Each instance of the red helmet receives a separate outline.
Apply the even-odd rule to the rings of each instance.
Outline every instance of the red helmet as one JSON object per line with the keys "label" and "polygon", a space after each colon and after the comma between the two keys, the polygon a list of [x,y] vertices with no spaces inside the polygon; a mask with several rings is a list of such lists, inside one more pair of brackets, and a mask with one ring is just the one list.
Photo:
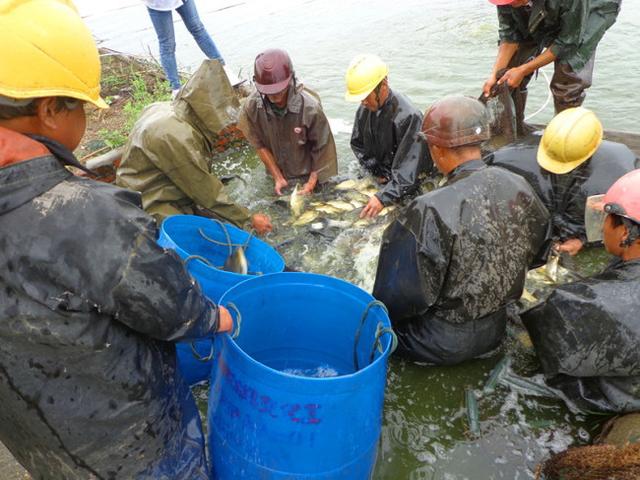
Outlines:
{"label": "red helmet", "polygon": [[629,172],[618,179],[609,189],[605,195],[603,201],[605,212],[625,217],[636,223],[640,223],[640,169]]}
{"label": "red helmet", "polygon": [[256,57],[254,65],[254,80],[257,90],[261,93],[267,95],[277,94],[287,88],[294,74],[292,63],[290,57],[286,51],[279,49],[270,49],[261,53]]}
{"label": "red helmet", "polygon": [[469,97],[461,96],[448,96],[434,103],[425,114],[422,126],[422,135],[429,144],[447,148],[452,148],[467,145],[478,144],[490,138],[490,123],[489,114],[485,106],[479,101]]}
{"label": "red helmet", "polygon": [[489,2],[495,5],[501,6],[505,5],[509,5],[513,3],[515,1],[513,0],[489,0]]}

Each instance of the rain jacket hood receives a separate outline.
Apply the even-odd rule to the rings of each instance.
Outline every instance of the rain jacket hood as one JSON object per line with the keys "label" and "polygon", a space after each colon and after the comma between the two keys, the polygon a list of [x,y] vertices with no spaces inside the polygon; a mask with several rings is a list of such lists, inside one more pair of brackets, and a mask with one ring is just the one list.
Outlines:
{"label": "rain jacket hood", "polygon": [[640,260],[624,262],[618,259],[600,274],[586,280],[559,286],[546,301],[522,314],[523,321],[530,335],[539,358],[548,383],[564,392],[569,401],[582,410],[624,413],[640,409],[640,322],[638,315],[640,308]]}
{"label": "rain jacket hood", "polygon": [[32,139],[0,129],[0,159],[9,158],[8,150],[27,152],[0,170],[0,404],[0,439],[34,478],[61,479],[109,479],[152,478],[207,479],[200,419],[189,390],[177,370],[174,341],[211,335],[217,325],[217,309],[203,297],[198,286],[188,275],[179,259],[157,246],[155,221],[140,209],[139,195],[110,185],[75,177],[61,164],[75,160],[72,154],[59,144],[43,139],[48,150],[35,151]]}
{"label": "rain jacket hood", "polygon": [[449,364],[469,359],[495,348],[501,340],[506,321],[504,309],[507,303],[520,297],[528,267],[532,259],[543,246],[548,222],[548,212],[527,183],[521,177],[501,168],[487,167],[479,160],[464,163],[451,173],[445,186],[416,198],[404,208],[399,217],[384,232],[373,295],[388,307],[394,328],[398,336],[400,353],[420,361]]}
{"label": "rain jacket hood", "polygon": [[586,243],[586,232],[584,224],[585,203],[588,196],[605,193],[614,182],[626,173],[638,168],[639,161],[630,149],[625,145],[605,140],[590,159],[569,173],[562,175],[553,174],[541,168],[537,161],[537,151],[542,136],[536,135],[529,135],[515,144],[503,147],[484,159],[488,164],[503,167],[523,177],[531,185],[551,214],[552,227],[551,232],[553,239],[561,241],[571,238],[578,238]]}
{"label": "rain jacket hood", "polygon": [[357,109],[351,140],[351,147],[361,166],[375,176],[387,178],[388,182],[376,195],[383,204],[388,205],[416,194],[420,188],[421,176],[430,175],[433,171],[433,164],[426,143],[418,137],[422,124],[422,115],[405,96],[390,90],[387,99],[377,112],[372,112],[362,105]]}
{"label": "rain jacket hood", "polygon": [[116,182],[119,186],[140,192],[144,209],[159,221],[170,215],[181,214],[202,214],[215,217],[241,227],[250,220],[248,210],[233,203],[227,195],[220,180],[211,173],[210,166],[214,154],[212,140],[215,134],[233,122],[235,112],[228,111],[226,100],[236,97],[227,82],[215,80],[225,73],[217,60],[206,60],[182,89],[173,103],[163,102],[153,104],[146,108],[132,129],[117,172]]}

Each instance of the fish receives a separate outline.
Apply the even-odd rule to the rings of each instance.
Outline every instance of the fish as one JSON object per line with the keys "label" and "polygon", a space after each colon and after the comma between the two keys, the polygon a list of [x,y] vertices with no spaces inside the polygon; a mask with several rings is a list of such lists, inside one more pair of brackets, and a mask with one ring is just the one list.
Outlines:
{"label": "fish", "polygon": [[330,228],[338,228],[342,229],[352,227],[352,222],[345,220],[337,220],[321,218],[319,221],[315,222],[310,225],[310,230],[318,231]]}
{"label": "fish", "polygon": [[308,210],[297,218],[296,220],[292,222],[292,226],[302,226],[312,222],[313,221],[318,217],[319,214],[320,213],[314,210]]}
{"label": "fish", "polygon": [[353,191],[349,191],[344,193],[343,195],[346,200],[351,202],[354,201],[362,202],[366,204],[369,200],[370,196],[364,194],[354,190]]}
{"label": "fish", "polygon": [[299,217],[303,213],[305,206],[305,200],[304,196],[298,193],[298,184],[296,184],[292,193],[291,194],[289,203],[291,208],[292,215],[295,217]]}
{"label": "fish", "polygon": [[511,362],[511,357],[505,356],[493,369],[490,374],[487,381],[484,386],[483,391],[493,391],[501,379],[509,369]]}
{"label": "fish", "polygon": [[367,218],[362,218],[364,219],[360,219],[355,222],[354,221],[353,227],[358,228],[363,228],[368,226],[372,224],[374,220]]}
{"label": "fish", "polygon": [[465,399],[467,419],[468,424],[470,433],[475,436],[479,436],[480,434],[479,409],[477,399],[473,390],[471,389],[466,389],[465,394]]}
{"label": "fish", "polygon": [[248,274],[248,263],[244,251],[244,247],[237,247],[233,253],[226,259],[223,268],[223,270],[244,275]]}
{"label": "fish", "polygon": [[364,207],[365,205],[366,204],[357,200],[352,200],[348,202],[355,208],[355,209]]}
{"label": "fish", "polygon": [[383,217],[392,212],[396,209],[396,206],[393,205],[383,208],[378,215],[382,217]]}
{"label": "fish", "polygon": [[353,179],[349,179],[342,182],[338,184],[334,187],[334,189],[339,191],[354,190],[357,188],[359,182]]}
{"label": "fish", "polygon": [[336,214],[341,212],[341,210],[332,206],[325,204],[320,205],[322,206],[318,206],[314,208],[315,211],[320,213],[329,214]]}
{"label": "fish", "polygon": [[350,203],[340,200],[335,199],[337,200],[331,200],[327,202],[326,201],[326,205],[337,209],[341,211],[350,211],[354,209],[353,205]]}
{"label": "fish", "polygon": [[546,265],[545,266],[545,271],[547,275],[552,282],[557,283],[558,281],[558,271],[560,255],[555,254],[550,255]]}
{"label": "fish", "polygon": [[522,293],[521,298],[521,300],[524,300],[530,303],[536,303],[538,299],[525,288]]}

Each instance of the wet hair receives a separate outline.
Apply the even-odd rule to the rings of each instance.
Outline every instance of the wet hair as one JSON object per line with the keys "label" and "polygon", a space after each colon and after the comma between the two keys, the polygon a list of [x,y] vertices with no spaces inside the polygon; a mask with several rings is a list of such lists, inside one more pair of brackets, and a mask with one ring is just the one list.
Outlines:
{"label": "wet hair", "polygon": [[609,214],[611,218],[614,227],[619,227],[620,225],[624,225],[628,232],[627,238],[621,243],[620,247],[626,247],[630,246],[634,243],[640,238],[640,224],[629,219],[623,216],[615,214]]}
{"label": "wet hair", "polygon": [[[10,120],[16,118],[28,116],[36,116],[38,105],[42,98],[32,99],[26,102],[16,101],[7,97],[0,97],[0,120]],[[55,97],[55,102],[54,109],[56,113],[63,111],[69,111],[74,110],[82,104],[82,101],[71,97]]]}

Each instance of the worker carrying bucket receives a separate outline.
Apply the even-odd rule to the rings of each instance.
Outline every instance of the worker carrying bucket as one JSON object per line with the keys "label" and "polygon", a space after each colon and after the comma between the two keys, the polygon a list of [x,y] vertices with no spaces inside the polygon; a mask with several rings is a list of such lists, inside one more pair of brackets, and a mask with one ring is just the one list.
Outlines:
{"label": "worker carrying bucket", "polygon": [[602,272],[590,278],[560,286],[550,296],[546,301],[521,315],[539,357],[548,384],[564,392],[566,400],[583,411],[589,412],[624,413],[640,410],[640,354],[637,347],[640,340],[640,321],[638,314],[640,307],[640,170],[635,170],[618,179],[604,195],[590,198],[587,205],[587,232],[592,240],[604,240],[605,249],[617,258]]}
{"label": "worker carrying bucket", "polygon": [[142,210],[139,194],[70,174],[66,164],[82,168],[72,153],[85,131],[84,103],[107,108],[100,96],[100,61],[95,42],[70,0],[0,0],[0,228],[0,417],[0,440],[34,478],[81,480],[92,478],[203,480],[209,479],[199,414],[194,400],[176,367],[175,341],[214,335],[231,327],[230,314],[207,300],[177,257],[156,244],[157,229],[154,219]]}
{"label": "worker carrying bucket", "polygon": [[481,161],[481,144],[489,138],[488,113],[478,100],[460,96],[449,96],[435,103],[425,113],[422,131],[436,166],[447,179],[445,185],[412,201],[384,231],[373,294],[387,306],[399,341],[398,353],[413,360],[448,365],[460,363],[491,351],[500,344],[505,330],[507,304],[518,299],[522,293],[527,267],[543,245],[549,217],[547,210],[531,188],[521,177],[501,168],[488,167]]}

